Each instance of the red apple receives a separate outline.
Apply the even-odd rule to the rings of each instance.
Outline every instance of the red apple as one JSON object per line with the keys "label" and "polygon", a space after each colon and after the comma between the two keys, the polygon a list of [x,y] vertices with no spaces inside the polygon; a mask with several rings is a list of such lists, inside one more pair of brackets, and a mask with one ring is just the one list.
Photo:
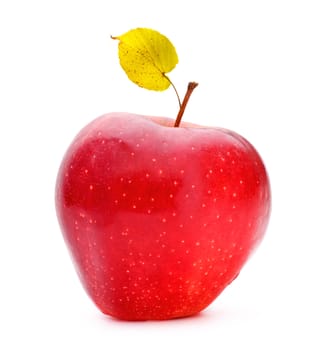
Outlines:
{"label": "red apple", "polygon": [[120,319],[131,320],[166,319],[188,316],[199,312],[208,306],[236,277],[247,260],[263,238],[269,217],[271,202],[270,188],[267,174],[260,156],[251,144],[238,134],[221,128],[203,127],[182,123],[180,127],[173,127],[174,123],[171,119],[150,117],[121,113],[111,113],[95,119],[80,132],[70,146],[61,164],[56,184],[56,206],[59,222],[79,276],[85,289],[100,310],[104,313]]}

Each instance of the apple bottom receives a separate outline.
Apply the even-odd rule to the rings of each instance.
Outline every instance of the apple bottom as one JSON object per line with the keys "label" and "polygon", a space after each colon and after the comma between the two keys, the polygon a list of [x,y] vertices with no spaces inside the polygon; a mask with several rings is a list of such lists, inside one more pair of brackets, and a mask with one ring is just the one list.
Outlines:
{"label": "apple bottom", "polygon": [[[125,320],[162,320],[190,316],[203,310],[221,293],[223,289],[235,279],[248,256],[248,252],[243,251],[240,245],[228,246],[211,237],[216,237],[216,233],[209,234],[210,227],[202,235],[204,239],[199,238],[192,244],[181,243],[184,247],[180,246],[176,240],[165,239],[151,229],[141,217],[132,217],[131,222],[133,227],[142,227],[144,229],[128,230],[125,237],[113,238],[111,245],[103,244],[105,251],[111,255],[109,259],[102,250],[97,256],[93,246],[91,252],[86,261],[78,263],[84,268],[84,273],[81,279],[86,290],[99,309],[105,314]],[[162,247],[160,251],[153,253],[149,246],[143,247],[142,239],[136,237],[145,237],[146,240]],[[181,241],[192,241],[192,231],[183,233]],[[112,232],[124,232],[121,227]],[[193,229],[198,229],[195,221]]]}
{"label": "apple bottom", "polygon": [[63,235],[82,283],[91,298],[103,313],[124,320],[160,320],[190,316],[203,310],[234,280],[247,260],[264,236],[270,213],[271,200],[269,182],[262,160],[252,145],[238,134],[220,128],[207,128],[184,124],[178,128],[169,127],[171,120],[164,118],[151,118],[128,114],[113,113],[96,119],[82,130],[73,141],[65,155],[59,170],[56,188],[56,210]]}

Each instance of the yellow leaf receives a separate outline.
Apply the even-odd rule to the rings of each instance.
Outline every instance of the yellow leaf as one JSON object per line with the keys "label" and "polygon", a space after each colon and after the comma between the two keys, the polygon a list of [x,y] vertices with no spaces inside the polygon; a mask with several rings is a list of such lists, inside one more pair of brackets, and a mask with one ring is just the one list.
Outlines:
{"label": "yellow leaf", "polygon": [[172,70],[178,62],[178,57],[174,47],[167,37],[154,30],[146,28],[138,28],[129,31],[122,35],[111,38],[119,40],[119,59],[122,67],[131,81],[144,88],[151,90],[161,91],[166,89],[172,84],[166,74]]}

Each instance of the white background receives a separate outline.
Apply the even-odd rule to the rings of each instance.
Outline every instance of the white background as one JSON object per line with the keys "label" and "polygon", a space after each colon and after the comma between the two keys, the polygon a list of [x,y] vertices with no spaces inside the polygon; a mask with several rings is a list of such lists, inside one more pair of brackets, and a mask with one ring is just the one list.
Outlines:
{"label": "white background", "polygon": [[[212,349],[334,349],[334,282],[333,225],[334,172],[333,168],[334,72],[334,1],[282,0],[188,1],[84,1],[0,0],[0,217],[0,349],[7,349],[190,349],[195,346]],[[195,123],[221,126],[235,130],[250,140],[262,155],[271,179],[273,199],[272,216],[265,240],[234,283],[204,312],[197,317],[165,322],[121,322],[102,316],[83,291],[75,273],[57,223],[54,208],[54,183],[61,158],[75,134],[93,118],[110,111],[125,111],[174,117],[177,111],[177,102],[172,89],[160,94],[140,89],[128,80],[118,64],[117,43],[109,38],[139,26],[154,28],[168,36],[177,48],[180,62],[170,76],[182,96],[188,81],[194,80],[200,83],[189,103],[184,119]]]}

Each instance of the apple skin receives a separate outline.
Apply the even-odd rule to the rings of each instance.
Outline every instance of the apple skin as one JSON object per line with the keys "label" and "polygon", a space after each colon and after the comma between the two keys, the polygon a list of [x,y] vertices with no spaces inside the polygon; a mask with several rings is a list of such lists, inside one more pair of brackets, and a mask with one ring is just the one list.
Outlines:
{"label": "apple skin", "polygon": [[174,121],[167,118],[148,117],[125,113],[110,113],[93,120],[76,137],[65,154],[59,170],[56,186],[56,210],[61,229],[80,279],[89,296],[103,313],[124,320],[163,320],[193,315],[204,309],[236,278],[244,264],[262,240],[269,220],[271,205],[271,196],[269,180],[265,167],[259,155],[252,145],[241,136],[225,129],[204,127],[183,123],[177,128],[172,127]]}

